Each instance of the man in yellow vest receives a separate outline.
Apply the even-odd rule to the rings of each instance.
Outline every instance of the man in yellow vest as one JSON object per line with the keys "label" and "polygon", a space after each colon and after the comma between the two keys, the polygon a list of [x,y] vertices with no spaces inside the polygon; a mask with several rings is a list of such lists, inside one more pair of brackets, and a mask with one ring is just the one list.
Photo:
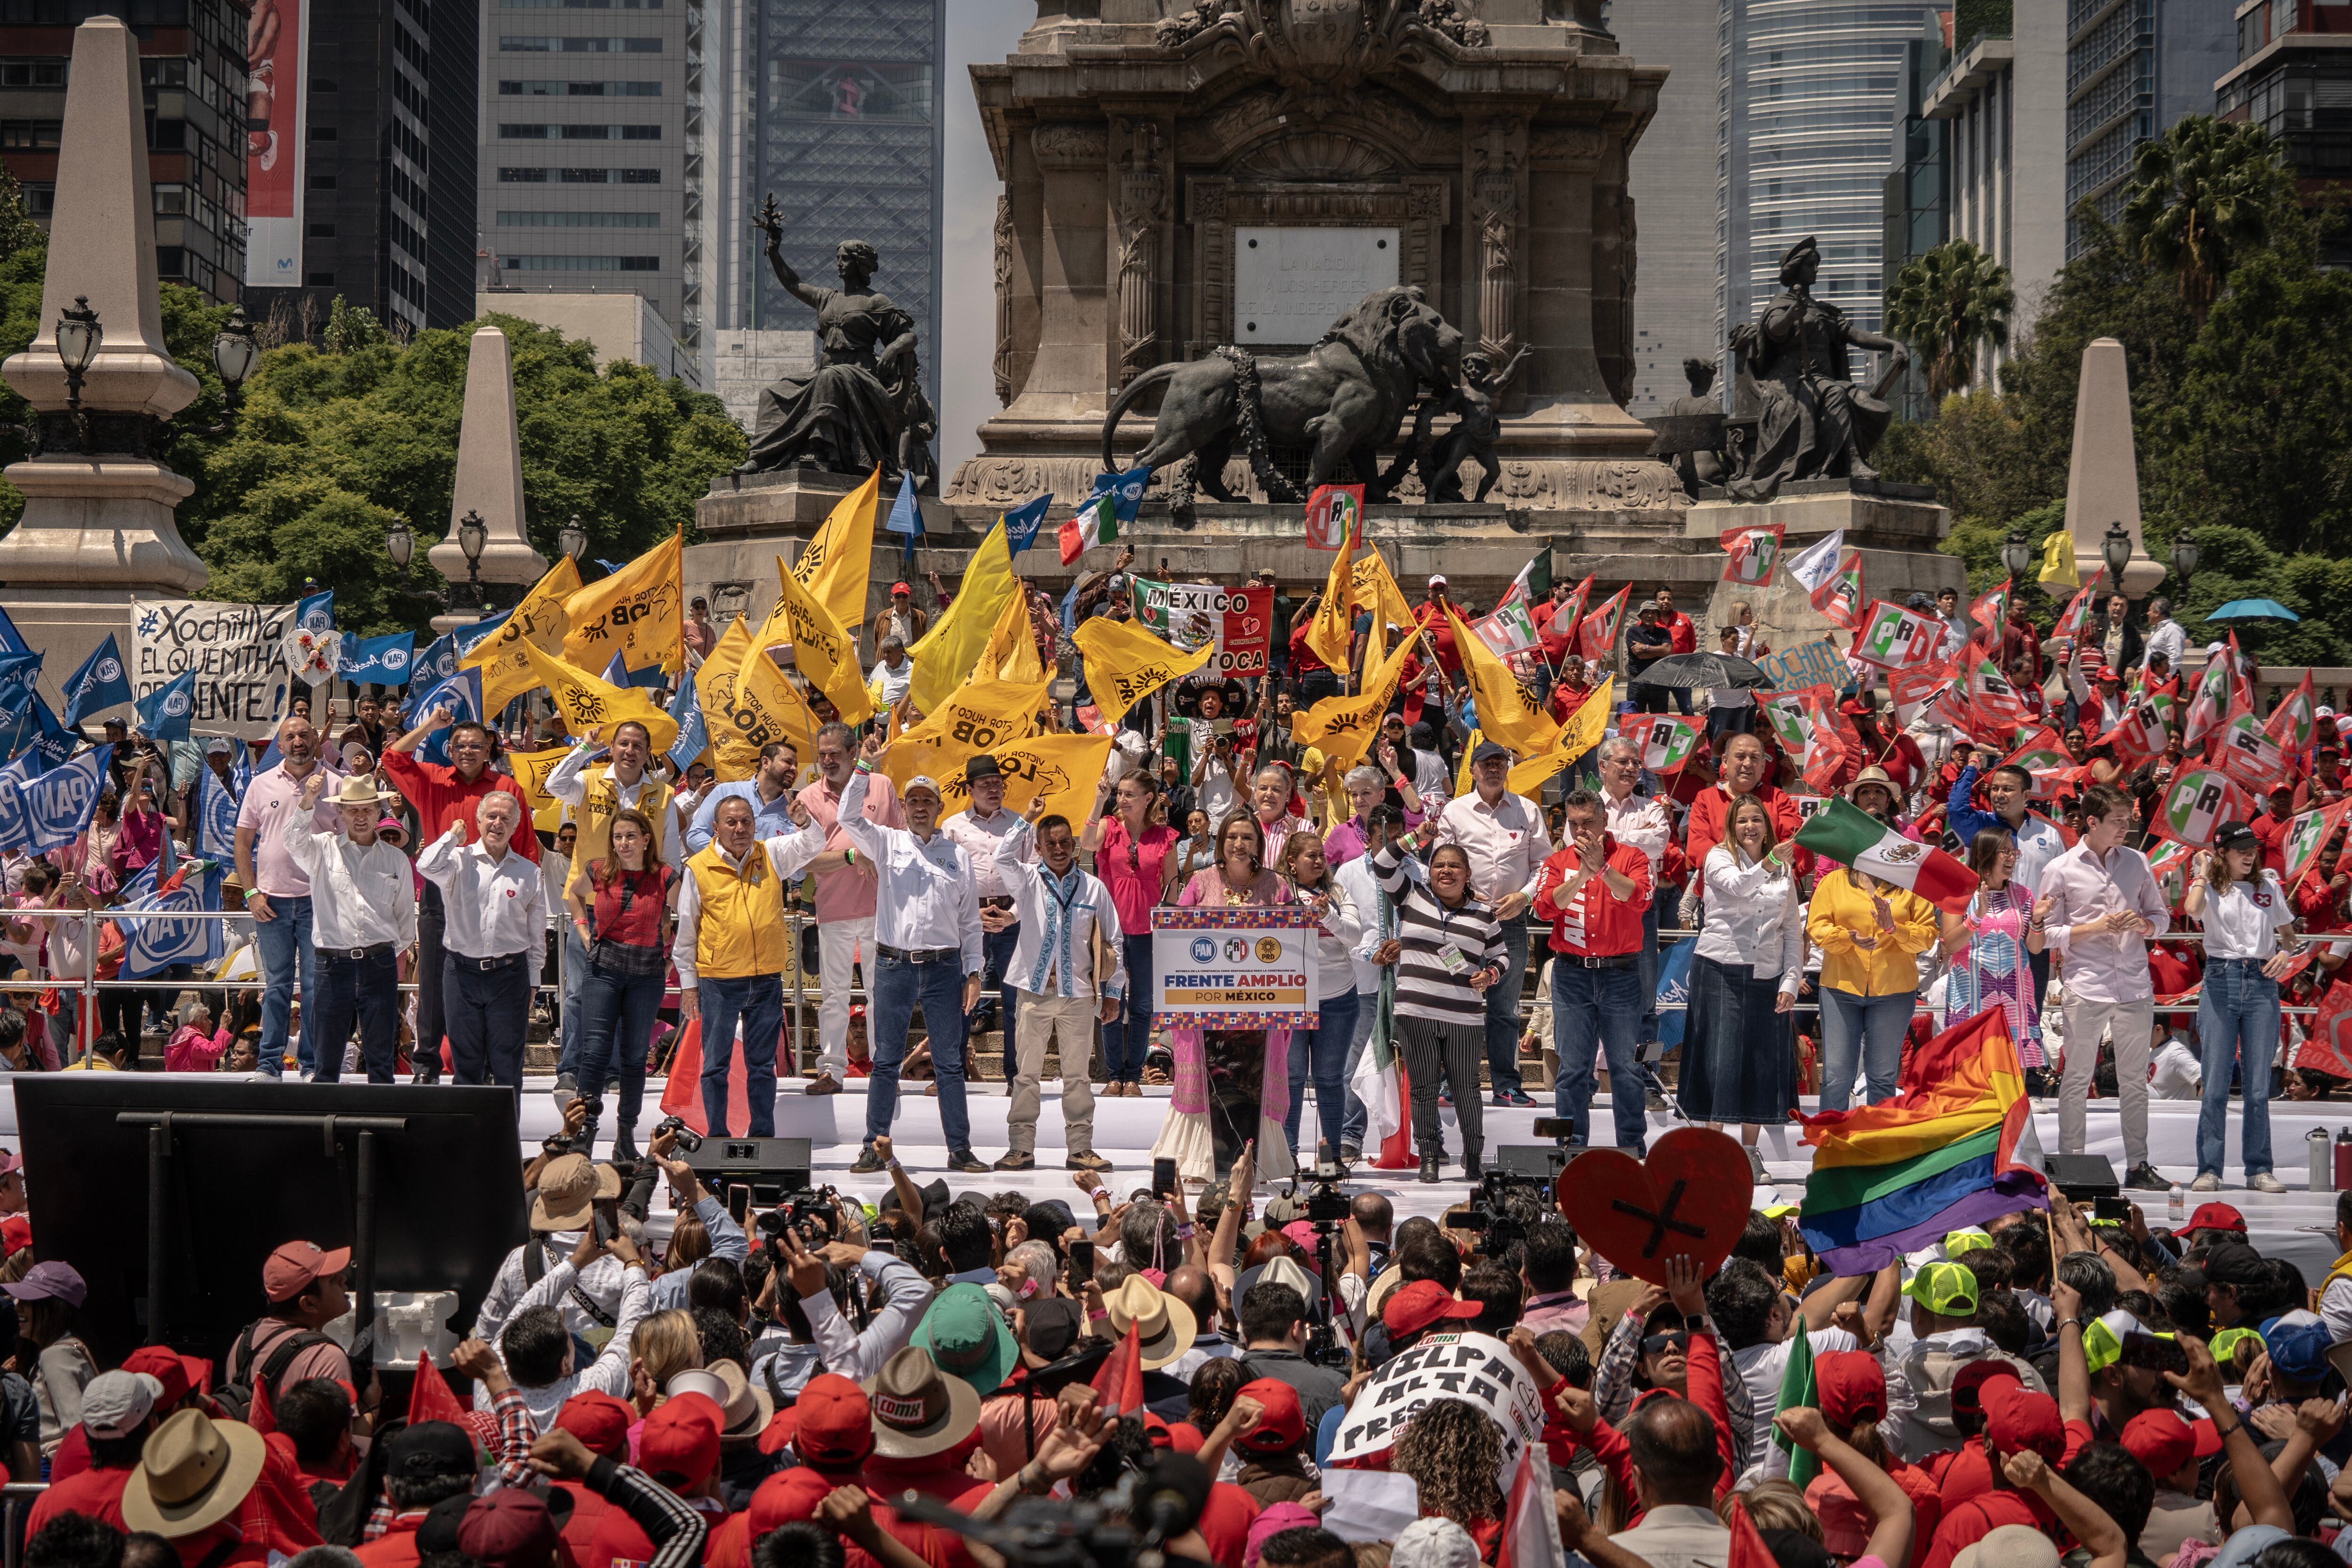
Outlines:
{"label": "man in yellow vest", "polygon": [[794,798],[789,811],[799,832],[755,840],[751,804],[739,795],[719,803],[711,842],[688,860],[677,907],[677,930],[672,955],[679,981],[681,1020],[701,1019],[702,1090],[709,1134],[728,1137],[728,1089],[739,1019],[741,1025],[751,1137],[774,1135],[775,1062],[782,1016],[782,978],[788,960],[791,931],[783,911],[784,886],[824,848],[826,832]]}
{"label": "man in yellow vest", "polygon": [[[647,728],[636,721],[625,721],[614,728],[608,752],[599,747],[599,731],[594,730],[547,775],[545,793],[566,806],[579,831],[565,893],[587,888],[589,864],[608,855],[610,824],[618,810],[635,809],[654,826],[656,852],[673,870],[683,871],[682,836],[675,800],[669,785],[648,772],[653,752]],[[580,1063],[581,988],[589,963],[586,950],[572,922],[562,921],[561,1043],[555,1094],[559,1106],[572,1098]],[[594,765],[599,756],[609,758],[602,767]]]}

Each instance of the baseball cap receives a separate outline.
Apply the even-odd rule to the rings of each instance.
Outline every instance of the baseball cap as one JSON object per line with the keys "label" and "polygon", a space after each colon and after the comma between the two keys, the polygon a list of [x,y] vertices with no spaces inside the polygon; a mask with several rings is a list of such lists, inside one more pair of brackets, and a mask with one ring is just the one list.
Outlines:
{"label": "baseball cap", "polygon": [[158,1378],[119,1369],[98,1375],[84,1387],[82,1394],[82,1425],[90,1437],[102,1440],[123,1438],[135,1433],[153,1414],[163,1387]]}
{"label": "baseball cap", "polygon": [[1967,1226],[1947,1233],[1942,1245],[1948,1260],[1957,1261],[1969,1252],[1992,1249],[1996,1244],[1989,1232],[1979,1226]]}
{"label": "baseball cap", "polygon": [[1979,1300],[1979,1288],[1973,1272],[1965,1266],[1949,1261],[1924,1265],[1904,1288],[1904,1294],[1928,1310],[1943,1315],[1958,1316],[1975,1312]]}
{"label": "baseball cap", "polygon": [[891,595],[911,594],[909,586],[905,581],[893,582],[890,590]]}
{"label": "baseball cap", "polygon": [[1474,750],[1472,759],[1473,766],[1494,758],[1508,763],[1512,754],[1509,748],[1498,742],[1489,740],[1484,741]]}
{"label": "baseball cap", "polygon": [[2231,1205],[2216,1202],[2201,1204],[2193,1213],[2187,1224],[2175,1232],[2176,1236],[2187,1236],[2201,1231],[2221,1231],[2242,1237],[2248,1232],[2243,1215]]}
{"label": "baseball cap", "polygon": [[2031,1449],[2055,1465],[2064,1454],[2065,1437],[2059,1408],[2053,1397],[2017,1385],[1989,1392],[1982,1402],[1986,1415],[1986,1434],[1995,1450],[2008,1454]]}
{"label": "baseball cap", "polygon": [[2150,1409],[2137,1415],[2124,1427],[2120,1442],[2159,1482],[2170,1477],[2196,1457],[2197,1436],[2189,1424],[2172,1409]]}
{"label": "baseball cap", "polygon": [[1306,1428],[1302,1407],[1297,1391],[1286,1384],[1272,1378],[1259,1378],[1244,1384],[1236,1392],[1236,1398],[1249,1398],[1259,1404],[1264,1411],[1257,1424],[1234,1440],[1242,1448],[1259,1453],[1279,1453],[1294,1448],[1305,1439]]}
{"label": "baseball cap", "polygon": [[2095,1320],[2084,1327],[2083,1338],[2087,1370],[2094,1375],[2120,1360],[2124,1337],[2130,1333],[2146,1331],[2145,1327],[2132,1313],[2118,1308]]}
{"label": "baseball cap", "polygon": [[418,1479],[475,1475],[479,1468],[479,1447],[469,1429],[451,1422],[429,1421],[408,1426],[386,1440],[385,1473],[387,1478]]}
{"label": "baseball cap", "polygon": [[690,1488],[707,1478],[719,1461],[724,1420],[720,1406],[704,1394],[689,1393],[668,1398],[645,1419],[638,1444],[639,1468],[650,1474],[674,1473]]}
{"label": "baseball cap", "polygon": [[12,1256],[33,1241],[29,1216],[21,1214],[0,1216],[0,1257]]}
{"label": "baseball cap", "polygon": [[1399,1288],[1388,1298],[1381,1313],[1381,1322],[1392,1337],[1418,1332],[1441,1321],[1475,1319],[1484,1309],[1480,1302],[1458,1300],[1441,1284],[1433,1280],[1417,1280]]}
{"label": "baseball cap", "polygon": [[79,1272],[62,1261],[50,1260],[35,1263],[21,1279],[0,1286],[0,1290],[16,1300],[58,1300],[78,1309],[83,1302],[88,1289]]}
{"label": "baseball cap", "polygon": [[2221,825],[2216,832],[2214,845],[2217,851],[2259,847],[2259,839],[2250,826],[2242,820],[2233,820]]}
{"label": "baseball cap", "polygon": [[507,1487],[474,1499],[458,1526],[457,1549],[485,1568],[504,1568],[508,1563],[527,1564],[533,1568],[547,1563],[559,1539],[559,1523],[544,1500],[529,1489]]}
{"label": "baseball cap", "polygon": [[1966,1363],[1955,1376],[1951,1389],[1951,1404],[1956,1412],[1978,1415],[1983,1413],[1986,1395],[1999,1391],[1997,1385],[2021,1384],[2021,1374],[2016,1364],[2004,1359],[1988,1356]]}
{"label": "baseball cap", "polygon": [[147,1376],[157,1384],[156,1407],[169,1409],[177,1405],[200,1381],[199,1372],[189,1364],[190,1360],[164,1346],[142,1346],[125,1358],[121,1370]]}
{"label": "baseball cap", "polygon": [[902,799],[914,794],[919,790],[928,790],[935,799],[944,801],[944,794],[937,781],[929,774],[918,774],[909,779],[899,791]]}
{"label": "baseball cap", "polygon": [[611,1394],[596,1390],[572,1395],[559,1410],[554,1424],[556,1429],[571,1432],[593,1452],[608,1458],[624,1454],[629,1427],[638,1420],[634,1406]]}
{"label": "baseball cap", "polygon": [[2273,1331],[2269,1340],[2269,1352],[2273,1371],[2297,1383],[2315,1383],[2325,1378],[2330,1367],[2326,1355],[2331,1344],[2329,1331],[2323,1323],[2304,1323],[2281,1331]]}
{"label": "baseball cap", "polygon": [[811,1379],[788,1414],[789,1423],[781,1416],[761,1440],[763,1450],[782,1428],[780,1442],[791,1441],[803,1461],[814,1467],[840,1468],[862,1464],[873,1450],[875,1442],[868,1397],[857,1384],[838,1374],[822,1373]]}
{"label": "baseball cap", "polygon": [[935,1298],[911,1342],[927,1352],[942,1371],[964,1380],[984,1397],[998,1391],[1018,1359],[1017,1346],[1001,1311],[976,1285],[953,1284]]}
{"label": "baseball cap", "polygon": [[2267,1344],[2260,1331],[2251,1327],[2224,1328],[2216,1331],[2208,1347],[2214,1360],[2226,1368],[2231,1363],[2241,1345],[2250,1343],[2258,1353],[2267,1350]]}
{"label": "baseball cap", "polygon": [[1885,1373],[1872,1355],[1857,1351],[1824,1352],[1814,1360],[1818,1407],[1833,1426],[1848,1429],[1863,1422],[1883,1420],[1888,1409]]}
{"label": "baseball cap", "polygon": [[1433,574],[1426,581],[1429,587],[1449,586],[1447,578],[1443,574]]}
{"label": "baseball cap", "polygon": [[324,1250],[313,1242],[299,1240],[283,1243],[268,1257],[262,1275],[266,1297],[272,1303],[292,1300],[319,1278],[339,1274],[350,1265],[351,1249]]}

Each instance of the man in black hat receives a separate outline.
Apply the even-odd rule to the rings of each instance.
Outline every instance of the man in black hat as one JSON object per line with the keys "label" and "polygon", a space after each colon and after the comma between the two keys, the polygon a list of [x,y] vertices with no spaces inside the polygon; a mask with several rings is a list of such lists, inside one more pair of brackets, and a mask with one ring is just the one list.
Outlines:
{"label": "man in black hat", "polygon": [[[969,758],[964,770],[970,808],[941,824],[940,832],[965,851],[972,866],[982,922],[984,968],[982,998],[966,1019],[966,1042],[975,1041],[992,1016],[1001,1020],[1006,1079],[1013,1079],[1017,1001],[1014,989],[1006,983],[1006,971],[1021,931],[1012,890],[995,866],[997,846],[1022,822],[1019,815],[1003,808],[1006,784],[1001,766],[992,755]],[[967,1049],[967,1076],[978,1077]]]}

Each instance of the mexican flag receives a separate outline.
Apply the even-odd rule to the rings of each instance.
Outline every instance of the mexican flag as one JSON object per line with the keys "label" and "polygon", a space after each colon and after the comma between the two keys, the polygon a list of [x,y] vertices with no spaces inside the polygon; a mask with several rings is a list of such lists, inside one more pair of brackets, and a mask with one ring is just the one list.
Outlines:
{"label": "mexican flag", "polygon": [[1073,517],[1060,525],[1058,535],[1060,560],[1065,566],[1073,564],[1091,548],[1116,541],[1118,531],[1116,496],[1111,490],[1099,490],[1080,506]]}
{"label": "mexican flag", "polygon": [[1721,580],[1743,586],[1756,586],[1768,583],[1780,555],[1786,527],[1777,524],[1765,528],[1739,528],[1721,531],[1719,542],[1728,556]]}
{"label": "mexican flag", "polygon": [[[1789,1351],[1774,1413],[1797,1407],[1818,1407],[1819,1396],[1813,1353],[1805,1320],[1798,1313],[1789,1342]],[[1820,1471],[1819,1457],[1797,1446],[1776,1428],[1770,1432],[1772,1445],[1789,1457],[1789,1480],[1801,1490]]]}
{"label": "mexican flag", "polygon": [[1831,798],[1822,811],[1799,829],[1794,843],[1831,860],[1910,890],[1940,908],[1961,912],[1978,886],[1978,879],[1960,860],[1926,844],[1908,839],[1843,799]]}
{"label": "mexican flag", "polygon": [[1373,1027],[1349,1087],[1366,1110],[1365,1147],[1379,1145],[1379,1153],[1372,1163],[1378,1168],[1395,1169],[1416,1163],[1404,1109],[1406,1086],[1401,1055],[1395,1049],[1393,1018],[1393,970],[1384,973]]}
{"label": "mexican flag", "polygon": [[1680,772],[1694,752],[1702,729],[1696,718],[1667,714],[1643,714],[1628,717],[1622,734],[1642,749],[1642,766],[1649,772],[1662,775]]}

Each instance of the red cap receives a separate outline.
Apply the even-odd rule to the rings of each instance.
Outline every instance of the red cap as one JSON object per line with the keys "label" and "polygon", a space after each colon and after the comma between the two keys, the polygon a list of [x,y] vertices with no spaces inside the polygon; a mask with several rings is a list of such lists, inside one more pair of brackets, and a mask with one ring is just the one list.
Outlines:
{"label": "red cap", "polygon": [[150,1345],[142,1347],[130,1354],[121,1364],[122,1371],[151,1375],[163,1384],[163,1393],[155,1402],[156,1411],[168,1412],[184,1398],[194,1382],[190,1369],[180,1355],[165,1347]]}
{"label": "red cap", "polygon": [[2246,1223],[2240,1211],[2224,1203],[2210,1202],[2200,1205],[2192,1214],[2188,1224],[2176,1231],[2175,1235],[2185,1236],[2202,1230],[2227,1232],[2242,1237],[2248,1232]]}
{"label": "red cap", "polygon": [[1204,1444],[1205,1438],[1197,1426],[1183,1421],[1171,1427],[1171,1446],[1176,1453],[1190,1455],[1198,1453]]}
{"label": "red cap", "polygon": [[2189,1424],[2172,1409],[2152,1409],[2142,1412],[2126,1425],[2121,1436],[2121,1444],[2160,1482],[2171,1477],[2196,1458],[2197,1437]]}
{"label": "red cap", "polygon": [[540,1497],[526,1489],[504,1488],[475,1499],[467,1510],[457,1530],[458,1549],[486,1568],[502,1568],[510,1563],[537,1568],[547,1562],[560,1536],[556,1521]]}
{"label": "red cap", "polygon": [[725,1425],[724,1412],[707,1394],[689,1393],[670,1396],[645,1420],[638,1444],[638,1468],[651,1475],[673,1473],[681,1478],[689,1489],[702,1482],[718,1465],[720,1455],[720,1436]]}
{"label": "red cap", "polygon": [[1171,1449],[1175,1444],[1173,1430],[1160,1415],[1146,1411],[1143,1419],[1146,1434],[1154,1449]]}
{"label": "red cap", "polygon": [[1841,702],[1838,710],[1841,714],[1849,717],[1861,717],[1872,715],[1874,710],[1857,699],[1847,699]]}
{"label": "red cap", "polygon": [[274,1303],[290,1301],[320,1277],[341,1273],[350,1264],[351,1253],[349,1247],[327,1251],[311,1242],[297,1240],[282,1244],[270,1254],[262,1270],[266,1299]]}
{"label": "red cap", "polygon": [[1954,1408],[1966,1412],[1980,1412],[1987,1407],[1984,1402],[1988,1396],[2000,1391],[1990,1385],[1998,1382],[2020,1383],[2020,1374],[2013,1364],[2000,1359],[1986,1357],[1964,1364],[1954,1379],[1951,1391]]}
{"label": "red cap", "polygon": [[638,1420],[633,1405],[609,1394],[593,1391],[579,1394],[567,1400],[558,1412],[554,1424],[556,1429],[571,1432],[599,1457],[614,1458],[623,1454],[629,1427]]}
{"label": "red cap", "polygon": [[2059,1407],[2052,1396],[2016,1386],[1986,1391],[1982,1401],[1987,1418],[1986,1434],[1995,1450],[2004,1454],[2032,1449],[2054,1465],[2063,1457],[2066,1440]]}
{"label": "red cap", "polygon": [[1302,1407],[1297,1392],[1291,1385],[1275,1379],[1260,1378],[1242,1385],[1235,1397],[1253,1399],[1264,1408],[1259,1422],[1234,1440],[1239,1447],[1253,1452],[1271,1454],[1292,1450],[1305,1439],[1306,1428]]}
{"label": "red cap", "polygon": [[1847,1430],[1864,1422],[1882,1421],[1887,1414],[1887,1393],[1885,1373],[1873,1355],[1860,1352],[1831,1352],[1816,1356],[1814,1365],[1818,1395],[1817,1404],[1826,1420],[1834,1427]]}
{"label": "red cap", "polygon": [[0,1244],[5,1244],[5,1251],[0,1256],[10,1256],[33,1242],[29,1216],[22,1214],[13,1214],[0,1218]]}
{"label": "red cap", "polygon": [[803,1461],[811,1466],[836,1468],[861,1465],[874,1447],[869,1398],[857,1384],[838,1374],[822,1373],[811,1378],[792,1409],[793,1421],[789,1438]]}
{"label": "red cap", "polygon": [[2200,1460],[2222,1452],[2226,1443],[2210,1417],[2205,1417],[2190,1424],[2196,1442],[2196,1455]]}
{"label": "red cap", "polygon": [[890,591],[893,595],[900,594],[911,594],[908,583],[901,581],[893,584]]}
{"label": "red cap", "polygon": [[1390,1295],[1382,1308],[1381,1321],[1391,1337],[1415,1333],[1440,1321],[1475,1319],[1484,1309],[1482,1303],[1458,1300],[1442,1285],[1433,1280],[1419,1280],[1403,1285]]}

